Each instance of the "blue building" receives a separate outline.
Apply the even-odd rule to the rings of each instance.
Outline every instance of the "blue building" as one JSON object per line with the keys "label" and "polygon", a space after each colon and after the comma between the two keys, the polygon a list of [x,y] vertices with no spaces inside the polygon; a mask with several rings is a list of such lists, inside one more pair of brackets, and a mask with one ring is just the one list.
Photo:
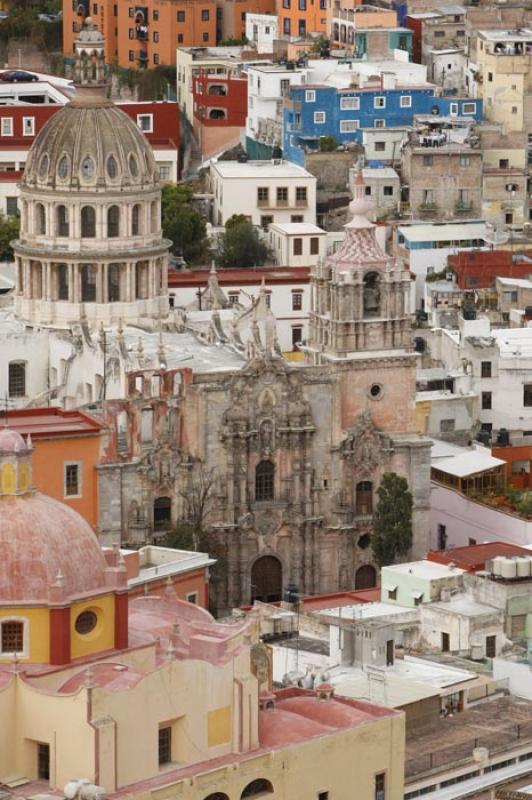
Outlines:
{"label": "blue building", "polygon": [[480,121],[482,117],[482,101],[478,99],[435,96],[436,87],[428,85],[387,89],[377,88],[339,88],[322,84],[291,87],[288,100],[283,115],[283,157],[304,166],[304,148],[319,149],[319,138],[332,136],[340,145],[352,142],[362,142],[363,129],[374,128],[403,127],[412,125],[416,115],[430,114],[436,116],[464,117]]}

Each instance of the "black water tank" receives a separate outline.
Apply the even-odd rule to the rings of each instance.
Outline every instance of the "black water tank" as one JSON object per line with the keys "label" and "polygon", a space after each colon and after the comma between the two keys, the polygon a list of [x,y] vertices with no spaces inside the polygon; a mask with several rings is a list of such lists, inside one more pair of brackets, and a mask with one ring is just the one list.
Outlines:
{"label": "black water tank", "polygon": [[480,430],[475,438],[483,445],[488,447],[491,443],[491,432],[484,430]]}
{"label": "black water tank", "polygon": [[510,437],[509,432],[506,428],[502,428],[498,431],[497,438],[497,444],[501,446],[508,446],[510,443]]}
{"label": "black water tank", "polygon": [[421,337],[414,337],[414,351],[420,353],[424,353],[426,348],[426,344],[425,340]]}
{"label": "black water tank", "polygon": [[462,311],[463,319],[466,320],[476,320],[477,316],[476,307],[472,304],[465,304]]}

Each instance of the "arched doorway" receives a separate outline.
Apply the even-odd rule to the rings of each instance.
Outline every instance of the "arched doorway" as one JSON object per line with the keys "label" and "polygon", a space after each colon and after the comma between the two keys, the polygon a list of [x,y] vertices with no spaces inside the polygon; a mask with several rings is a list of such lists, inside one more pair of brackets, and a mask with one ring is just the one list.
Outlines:
{"label": "arched doorway", "polygon": [[172,508],[171,498],[167,497],[159,497],[155,499],[153,509],[153,515],[154,531],[167,531],[171,526],[171,506]]}
{"label": "arched doorway", "polygon": [[370,565],[364,565],[357,570],[355,576],[355,589],[363,589],[374,588],[376,585],[376,569]]}
{"label": "arched doorway", "polygon": [[282,599],[282,565],[278,558],[271,556],[263,556],[254,563],[251,574],[251,592],[252,600],[258,600],[264,602],[274,602]]}

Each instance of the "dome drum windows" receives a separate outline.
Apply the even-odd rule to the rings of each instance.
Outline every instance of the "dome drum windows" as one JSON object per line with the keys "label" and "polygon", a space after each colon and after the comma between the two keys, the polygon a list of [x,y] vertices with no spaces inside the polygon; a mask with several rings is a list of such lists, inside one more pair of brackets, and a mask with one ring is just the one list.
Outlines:
{"label": "dome drum windows", "polygon": [[13,657],[14,655],[21,656],[27,655],[27,624],[23,621],[19,619],[3,619],[0,625],[0,655]]}
{"label": "dome drum windows", "polygon": [[56,235],[59,237],[68,237],[70,232],[68,209],[63,205],[59,205],[56,209]]}
{"label": "dome drum windows", "polygon": [[115,205],[108,208],[107,213],[107,234],[108,238],[114,238],[119,237],[120,233],[120,210],[118,206]]}
{"label": "dome drum windows", "polygon": [[81,210],[81,238],[94,238],[96,235],[96,215],[95,208],[91,206],[83,206]]}
{"label": "dome drum windows", "polygon": [[46,211],[44,205],[41,203],[37,203],[35,207],[35,233],[38,235],[46,235]]}
{"label": "dome drum windows", "polygon": [[141,212],[141,208],[140,204],[135,204],[132,209],[131,230],[131,235],[135,236],[143,234],[143,229]]}
{"label": "dome drum windows", "polygon": [[85,610],[78,615],[75,621],[75,627],[76,633],[83,636],[92,632],[96,627],[98,623],[98,616],[93,610]]}

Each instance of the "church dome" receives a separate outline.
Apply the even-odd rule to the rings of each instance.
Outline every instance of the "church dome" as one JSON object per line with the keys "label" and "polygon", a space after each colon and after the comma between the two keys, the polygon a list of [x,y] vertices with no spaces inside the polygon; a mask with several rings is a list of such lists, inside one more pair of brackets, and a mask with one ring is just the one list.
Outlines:
{"label": "church dome", "polygon": [[48,604],[52,596],[52,585],[58,581],[62,585],[65,599],[104,590],[106,562],[95,535],[88,524],[76,511],[52,498],[36,492],[22,497],[6,496],[0,497],[0,551],[2,555],[2,568],[0,572],[0,606],[4,603],[20,603],[24,605],[38,603]]}
{"label": "church dome", "polygon": [[0,430],[0,453],[16,453],[26,449],[26,444],[22,436],[16,431],[6,427]]}
{"label": "church dome", "polygon": [[50,118],[40,131],[30,150],[21,187],[49,189],[73,189],[92,193],[113,190],[143,188],[153,188],[158,185],[158,170],[149,143],[130,117],[106,99],[76,98]]}

